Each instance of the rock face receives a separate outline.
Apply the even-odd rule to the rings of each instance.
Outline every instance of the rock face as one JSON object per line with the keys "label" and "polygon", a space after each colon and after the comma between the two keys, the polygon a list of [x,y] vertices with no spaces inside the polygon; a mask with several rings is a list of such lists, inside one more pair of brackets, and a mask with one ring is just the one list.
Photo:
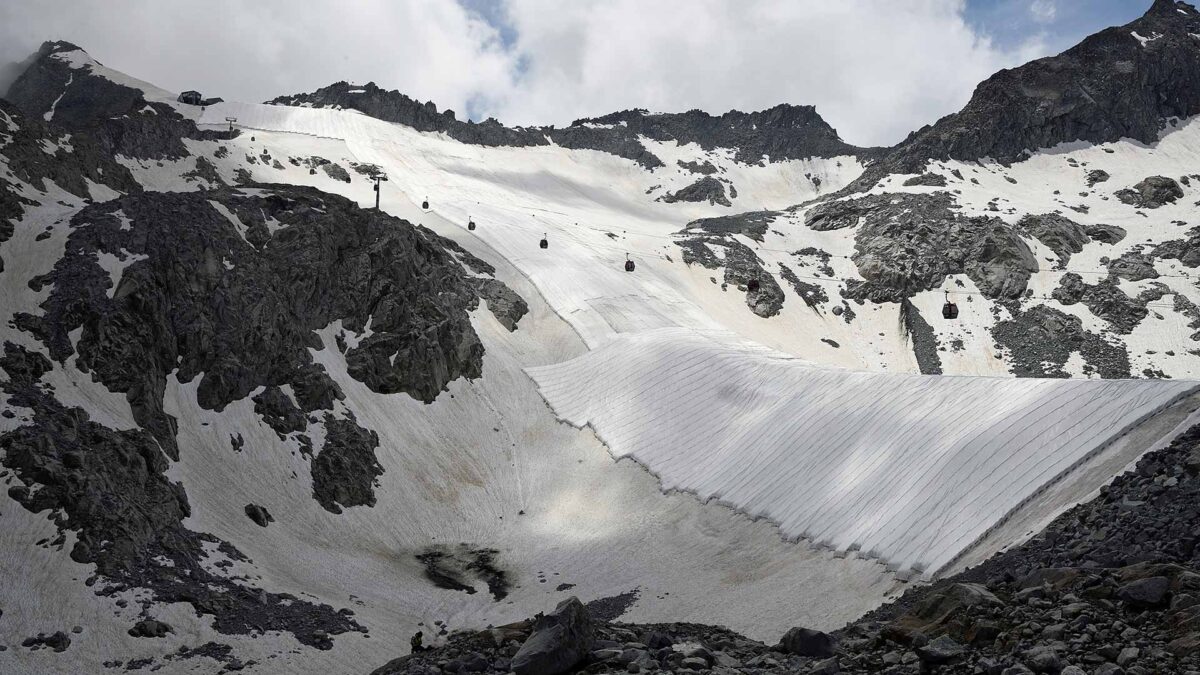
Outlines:
{"label": "rock face", "polygon": [[1079,253],[1085,244],[1090,243],[1091,239],[1085,227],[1058,214],[1043,214],[1041,215],[1027,215],[1018,222],[1017,227],[1047,246],[1059,256],[1061,264],[1065,265],[1073,253]]}
{"label": "rock face", "polygon": [[555,675],[568,672],[591,652],[594,636],[594,626],[583,605],[576,597],[561,601],[554,611],[537,619],[532,633],[513,657],[510,666],[517,675]]}
{"label": "rock face", "polygon": [[[702,229],[696,230],[689,229],[677,234],[677,243],[681,247],[683,260],[687,264],[699,264],[708,269],[724,268],[724,285],[732,285],[745,291],[746,305],[757,315],[766,319],[778,314],[786,297],[774,277],[763,268],[762,260],[749,248],[732,237],[724,234],[718,235],[709,234]],[[723,259],[717,257],[709,246],[724,247],[725,255]]]}
{"label": "rock face", "polygon": [[227,635],[269,630],[290,632],[303,644],[328,650],[330,636],[362,628],[327,605],[316,605],[290,595],[261,591],[209,570],[206,544],[230,560],[247,561],[235,547],[210,535],[189,531],[182,522],[191,512],[184,488],[166,477],[168,461],[157,441],[143,429],[115,431],[91,420],[83,409],[64,407],[41,379],[53,366],[45,356],[6,341],[0,366],[6,377],[0,379],[0,389],[7,400],[30,410],[29,420],[0,435],[0,460],[16,481],[7,494],[32,513],[55,511],[55,522],[61,533],[74,532],[76,541],[69,554],[74,561],[95,566],[94,587],[98,595],[107,596],[132,588],[145,589],[156,602],[189,602],[199,614],[211,616],[214,629]]}
{"label": "rock face", "polygon": [[323,447],[312,463],[312,473],[314,497],[321,506],[332,513],[342,513],[342,507],[359,506],[371,506],[375,505],[374,480],[384,472],[376,459],[374,451],[378,444],[377,433],[361,428],[352,420],[338,419],[327,413],[325,419],[326,438]]}
{"label": "rock face", "polygon": [[811,210],[807,218],[808,226],[821,231],[857,226],[854,260],[865,282],[850,281],[847,285],[847,296],[881,302],[897,302],[918,292],[937,288],[950,274],[966,274],[988,298],[1013,299],[1024,294],[1030,275],[1039,268],[1030,249],[1013,228],[998,218],[966,217],[953,210],[951,194],[945,192],[884,194],[829,202]]}
{"label": "rock face", "polygon": [[1019,160],[1025,152],[1073,141],[1100,143],[1130,138],[1149,144],[1157,140],[1166,118],[1185,119],[1200,112],[1200,50],[1196,49],[1193,34],[1200,34],[1200,14],[1192,5],[1172,0],[1157,0],[1144,16],[1124,26],[1105,29],[1056,56],[1040,59],[1016,68],[1002,70],[978,85],[969,103],[962,110],[916,132],[885,157],[882,165],[903,173],[920,172],[927,159],[973,160],[988,157],[1007,162]]}
{"label": "rock face", "polygon": [[[76,215],[64,258],[37,283],[54,285],[43,316],[20,316],[17,322],[46,341],[54,359],[64,359],[77,350],[83,363],[111,390],[128,394],[137,420],[174,454],[173,423],[160,409],[165,375],[177,367],[182,382],[201,374],[198,397],[203,407],[218,410],[261,386],[292,384],[304,412],[330,408],[341,393],[306,351],[321,344],[311,332],[341,318],[344,330],[363,331],[370,319],[371,333],[345,352],[350,373],[378,393],[404,392],[428,403],[455,377],[479,377],[483,350],[466,314],[478,304],[477,288],[438,236],[377,212],[362,210],[347,200],[307,188],[264,186],[269,196],[250,195],[231,189],[201,193],[156,193],[127,197],[85,209]],[[143,258],[125,268],[117,287],[95,260],[96,251]],[[294,411],[273,411],[277,432],[300,425]],[[73,348],[66,334],[82,326],[84,335]],[[278,398],[255,402],[267,409],[280,407]],[[286,224],[272,232],[266,222]],[[131,221],[123,230],[118,213]]]}
{"label": "rock face", "polygon": [[[429,402],[454,378],[479,376],[483,349],[468,317],[484,296],[508,299],[501,318],[515,328],[525,305],[485,272],[486,264],[430,232],[310,188],[260,185],[246,192],[231,187],[194,193],[135,193],[85,208],[74,216],[61,259],[32,285],[48,287],[41,314],[18,314],[12,323],[42,342],[53,360],[70,358],[110,391],[125,393],[140,429],[115,431],[91,421],[82,409],[64,407],[40,380],[53,364],[43,355],[6,342],[0,384],[7,401],[30,410],[29,419],[0,434],[0,460],[10,473],[10,495],[31,512],[56,511],[59,530],[74,532],[73,560],[95,566],[98,593],[109,594],[139,587],[155,602],[189,602],[221,632],[287,631],[303,644],[328,650],[333,636],[361,628],[344,613],[285,594],[267,593],[210,571],[206,546],[230,561],[247,561],[233,545],[183,526],[191,510],[183,487],[166,477],[170,458],[179,459],[174,420],[162,408],[168,374],[186,382],[199,376],[198,404],[215,411],[258,390],[253,409],[277,434],[295,439],[312,463],[314,498],[331,512],[374,504],[377,437],[349,416],[329,414],[343,392],[312,358],[309,349],[336,348],[344,352],[351,373],[376,391],[403,392]],[[250,504],[246,515],[264,527],[272,518],[262,507]],[[111,255],[123,263],[112,275],[97,262],[100,255]],[[332,346],[313,333],[341,321]],[[308,426],[323,425],[323,447],[313,448]]]}
{"label": "rock face", "polygon": [[1173,202],[1184,196],[1183,190],[1175,180],[1164,176],[1151,176],[1136,184],[1130,189],[1119,190],[1114,194],[1123,202],[1141,208],[1154,209]]}
{"label": "rock face", "polygon": [[938,350],[938,343],[933,328],[907,297],[900,302],[901,319],[900,323],[904,335],[911,341],[914,354],[921,373],[928,375],[939,375],[943,373],[941,360]]}
{"label": "rock face", "polygon": [[1092,313],[1108,322],[1114,331],[1121,334],[1129,334],[1149,313],[1146,306],[1149,302],[1160,299],[1166,292],[1147,291],[1135,298],[1129,296],[1119,288],[1113,278],[1105,279],[1096,284],[1087,285],[1079,274],[1067,273],[1061,278],[1059,287],[1053,291],[1052,296],[1067,306],[1081,301]]}
{"label": "rock face", "polygon": [[1128,354],[1122,346],[1112,344],[1099,335],[1083,329],[1081,319],[1045,305],[1037,305],[1027,310],[1015,312],[1012,318],[997,323],[992,330],[993,338],[1011,354],[1012,373],[1020,377],[1069,377],[1063,369],[1072,353],[1078,353],[1085,360],[1084,374],[1096,373],[1105,378],[1128,378],[1131,374]]}
{"label": "rock face", "polygon": [[1165,259],[1177,259],[1183,265],[1190,268],[1200,267],[1200,227],[1194,227],[1188,231],[1188,238],[1168,241],[1156,246],[1152,253],[1153,256]]}
{"label": "rock face", "polygon": [[11,86],[4,97],[29,117],[40,120],[48,116],[54,124],[74,133],[86,135],[111,158],[118,155],[145,160],[178,159],[190,155],[182,139],[215,140],[230,138],[230,133],[225,131],[201,130],[167,104],[146,102],[142,91],[115,82],[93,72],[92,59],[77,46],[66,42],[45,42],[31,64]]}
{"label": "rock face", "polygon": [[[421,131],[443,132],[461,142],[480,145],[518,147],[546,145],[551,141],[565,148],[598,150],[629,159],[651,169],[664,166],[662,160],[647,150],[638,139],[643,136],[657,141],[677,141],[682,145],[694,142],[707,151],[719,147],[736,149],[735,159],[756,165],[767,157],[774,160],[873,154],[874,150],[866,150],[845,144],[811,106],[780,105],[765,111],[747,113],[733,111],[717,117],[698,110],[674,114],[651,114],[644,110],[628,110],[596,118],[578,120],[568,127],[506,127],[492,118],[480,123],[459,121],[451,110],[440,112],[432,102],[420,103],[396,91],[384,90],[372,83],[360,86],[339,82],[310,93],[277,97],[270,104],[354,109],[381,120],[403,124]],[[697,165],[694,171],[705,173],[704,165]]]}

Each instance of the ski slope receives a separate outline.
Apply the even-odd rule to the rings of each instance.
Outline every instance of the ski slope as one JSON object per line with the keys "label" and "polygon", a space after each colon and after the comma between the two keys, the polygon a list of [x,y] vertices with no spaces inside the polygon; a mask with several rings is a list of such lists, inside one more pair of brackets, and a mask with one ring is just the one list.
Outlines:
{"label": "ski slope", "polygon": [[1025,379],[877,374],[822,368],[779,354],[690,331],[668,329],[627,336],[570,361],[528,370],[559,417],[577,426],[590,425],[617,457],[632,457],[658,476],[665,489],[685,490],[776,522],[785,536],[877,559],[900,573],[936,574],[1027,500],[1127,432],[1200,387],[1190,381]]}
{"label": "ski slope", "polygon": [[[854,157],[777,162],[755,167],[734,162],[730,151],[643,141],[670,166],[651,173],[633,162],[601,152],[557,147],[493,148],[462,144],[441,134],[423,133],[370,118],[353,111],[225,103],[206,108],[198,122],[220,128],[231,115],[255,137],[248,151],[278,143],[291,148],[297,138],[309,137],[342,141],[350,159],[383,167],[390,180],[383,186],[382,209],[421,224],[438,217],[464,229],[471,218],[479,225],[471,234],[515,264],[592,348],[619,334],[660,327],[725,328],[789,351],[810,345],[823,346],[804,322],[764,320],[748,312],[740,290],[723,291],[709,279],[720,272],[684,266],[673,236],[692,220],[761,208],[778,209],[818,195],[808,174],[821,178],[823,193],[838,189],[858,176],[862,168]],[[674,166],[677,161],[712,161],[738,189],[732,207],[693,203],[664,204],[653,200],[658,194],[690,185],[697,177]],[[254,171],[257,180],[279,180],[274,169]],[[626,274],[622,268],[627,255],[639,265],[636,275]],[[373,193],[363,191],[348,196],[373,205]],[[537,248],[544,233],[551,244],[547,251]],[[866,366],[844,353],[845,365]],[[416,208],[428,196],[430,210]],[[800,307],[803,301],[794,296],[789,301]]]}

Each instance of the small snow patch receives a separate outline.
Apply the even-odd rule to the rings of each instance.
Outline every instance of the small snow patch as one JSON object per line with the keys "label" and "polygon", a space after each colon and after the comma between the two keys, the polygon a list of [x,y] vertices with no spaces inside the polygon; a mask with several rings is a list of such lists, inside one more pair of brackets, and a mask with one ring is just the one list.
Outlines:
{"label": "small snow patch", "polygon": [[141,260],[146,260],[148,256],[140,254],[131,254],[126,249],[122,248],[117,255],[104,251],[96,251],[96,257],[99,264],[108,274],[112,283],[107,292],[108,297],[112,297],[123,275],[124,270],[130,265]]}
{"label": "small snow patch", "polygon": [[1143,37],[1136,31],[1131,31],[1131,35],[1144,47],[1150,42],[1158,39],[1162,37],[1162,34],[1158,33],[1152,33],[1150,37]]}
{"label": "small snow patch", "polygon": [[234,225],[239,235],[245,240],[247,230],[247,226],[241,222],[239,218],[224,205],[214,200],[209,200],[210,205]]}
{"label": "small snow patch", "polygon": [[65,94],[67,89],[69,88],[73,81],[73,73],[69,75],[69,79],[64,87],[63,91],[53,102],[50,108],[43,116],[45,121],[52,121],[57,106]]}

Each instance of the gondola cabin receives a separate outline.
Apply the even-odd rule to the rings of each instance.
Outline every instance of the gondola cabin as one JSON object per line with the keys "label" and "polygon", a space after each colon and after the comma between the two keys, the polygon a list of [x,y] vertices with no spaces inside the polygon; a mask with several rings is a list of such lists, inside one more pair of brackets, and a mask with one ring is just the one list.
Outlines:
{"label": "gondola cabin", "polygon": [[200,92],[190,90],[180,93],[177,100],[182,103],[199,106],[202,105],[203,98]]}
{"label": "gondola cabin", "polygon": [[945,302],[942,309],[942,315],[945,320],[957,320],[959,313],[959,309],[955,303],[951,301],[947,291]]}
{"label": "gondola cabin", "polygon": [[635,272],[635,263],[631,260],[627,253],[627,258],[624,264],[624,268],[626,272]]}
{"label": "gondola cabin", "polygon": [[544,249],[548,249],[548,242],[547,235],[544,234],[543,238],[539,241],[539,248]]}

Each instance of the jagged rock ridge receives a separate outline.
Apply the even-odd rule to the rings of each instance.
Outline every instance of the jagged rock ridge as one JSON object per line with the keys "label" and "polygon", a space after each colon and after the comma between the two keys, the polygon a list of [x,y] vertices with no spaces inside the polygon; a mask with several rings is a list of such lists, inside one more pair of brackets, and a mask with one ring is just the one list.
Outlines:
{"label": "jagged rock ridge", "polygon": [[373,83],[359,86],[338,82],[310,93],[276,97],[268,104],[353,109],[382,120],[406,125],[421,131],[443,132],[462,142],[481,145],[518,147],[548,145],[551,141],[565,148],[599,150],[635,161],[649,169],[665,166],[662,160],[646,149],[637,138],[643,136],[660,141],[677,141],[682,144],[695,143],[708,150],[720,147],[736,149],[736,160],[748,163],[760,163],[766,155],[775,160],[869,154],[873,151],[847,145],[811,106],[780,105],[764,111],[748,113],[732,111],[716,117],[699,110],[669,114],[652,114],[645,110],[627,110],[599,117],[577,120],[567,127],[508,127],[491,118],[483,122],[459,121],[452,110],[440,112],[432,102],[420,103],[397,91],[384,90]]}

